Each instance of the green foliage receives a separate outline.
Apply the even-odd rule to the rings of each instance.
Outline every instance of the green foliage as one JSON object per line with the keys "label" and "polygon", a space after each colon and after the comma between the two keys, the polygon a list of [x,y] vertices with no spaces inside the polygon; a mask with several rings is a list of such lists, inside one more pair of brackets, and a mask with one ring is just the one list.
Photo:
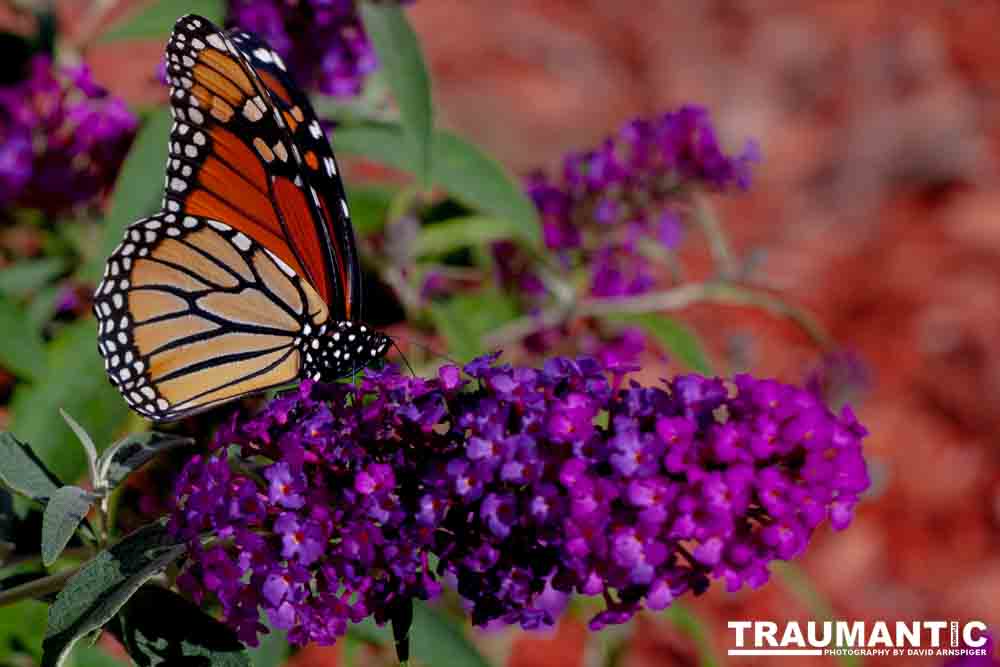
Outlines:
{"label": "green foliage", "polygon": [[429,311],[431,318],[437,330],[443,334],[448,344],[449,355],[459,361],[465,362],[486,352],[482,342],[483,337],[500,326],[516,318],[518,314],[515,304],[511,298],[492,288],[485,288],[476,292],[459,294],[443,302],[431,304]]}
{"label": "green foliage", "polygon": [[49,257],[35,260],[22,260],[0,270],[0,295],[14,299],[24,298],[42,289],[66,269],[67,263],[62,257]]}
{"label": "green foliage", "polygon": [[722,664],[713,647],[703,620],[683,603],[675,601],[665,612],[666,616],[677,629],[688,636],[693,642],[697,648],[699,659],[699,667],[715,667]]}
{"label": "green foliage", "polygon": [[260,642],[258,646],[247,651],[253,667],[273,667],[284,664],[290,653],[290,647],[288,643],[286,633],[272,628],[270,633],[260,638]]}
{"label": "green foliage", "polygon": [[41,549],[43,563],[49,567],[57,560],[91,507],[94,498],[91,494],[76,486],[68,485],[56,490],[45,507],[43,516]]}
{"label": "green foliage", "polygon": [[4,340],[0,348],[0,365],[9,370],[19,377],[27,380],[38,381],[44,378],[47,369],[45,349],[40,338],[34,331],[25,331],[24,325],[28,318],[24,309],[7,298],[0,295],[0,339]]}
{"label": "green foliage", "polygon": [[363,236],[381,230],[389,212],[393,197],[393,192],[388,188],[376,186],[357,186],[348,188],[347,194],[351,216],[352,225],[356,234]]}
{"label": "green foliage", "polygon": [[698,336],[691,328],[675,319],[661,314],[653,313],[617,315],[608,318],[614,321],[640,328],[680,362],[695,372],[706,375],[712,374],[712,366]]}
{"label": "green foliage", "polygon": [[183,554],[186,547],[172,543],[162,525],[154,524],[137,530],[115,545],[97,555],[69,580],[50,609],[47,629],[43,645],[43,658],[40,667],[55,667],[62,664],[75,643],[103,626],[111,619],[140,586]]}
{"label": "green foliage", "polygon": [[407,20],[403,8],[393,3],[362,3],[360,10],[366,32],[370,38],[380,62],[381,72],[387,81],[399,107],[402,126],[412,159],[411,169],[422,183],[429,184],[433,157],[431,146],[434,121],[430,87],[430,79],[417,38]]}
{"label": "green foliage", "polygon": [[417,601],[414,605],[414,614],[410,634],[413,657],[423,664],[432,667],[447,665],[454,667],[489,667],[489,663],[469,640],[462,625],[453,618],[446,616],[439,608]]}
{"label": "green foliage", "polygon": [[95,486],[99,485],[100,481],[97,472],[97,461],[98,457],[97,448],[93,440],[86,430],[81,426],[64,410],[60,408],[59,412],[67,424],[76,436],[83,448],[87,461],[91,483]]}
{"label": "green foliage", "polygon": [[[113,629],[126,648],[130,656],[138,667],[156,667],[190,663],[211,667],[250,667],[251,661],[248,653],[233,631],[180,596],[159,586],[147,584],[136,591],[121,610]],[[276,665],[281,664],[276,661],[267,664]]]}
{"label": "green foliage", "polygon": [[157,0],[150,5],[138,8],[124,17],[102,36],[102,41],[116,41],[128,39],[147,39],[166,40],[177,18],[187,13],[198,13],[219,25],[225,17],[225,4],[223,0]]}
{"label": "green foliage", "polygon": [[86,416],[89,432],[97,443],[108,443],[124,422],[128,407],[107,379],[96,345],[96,325],[89,319],[70,324],[49,344],[47,358],[52,372],[35,384],[18,386],[13,398],[11,431],[31,444],[38,457],[45,461],[59,478],[69,481],[77,480],[87,467],[85,457],[71,430],[54,419],[54,409],[61,408],[72,414]]}
{"label": "green foliage", "polygon": [[56,476],[38,458],[29,446],[16,439],[11,433],[3,432],[0,436],[0,481],[13,491],[38,502],[47,502],[62,484]]}
{"label": "green foliage", "polygon": [[27,656],[36,664],[41,658],[41,646],[47,614],[47,605],[39,601],[27,600],[10,606],[0,608],[0,664],[17,664],[16,656]]}
{"label": "green foliage", "polygon": [[164,107],[151,113],[147,116],[121,169],[103,227],[103,238],[99,254],[93,257],[87,271],[87,277],[96,281],[102,274],[105,261],[122,239],[125,228],[134,221],[158,210],[163,190],[163,174],[168,152],[168,137],[172,121],[169,111]]}
{"label": "green foliage", "polygon": [[[533,204],[498,162],[470,143],[453,134],[443,131],[436,131],[433,136],[431,166],[431,183],[443,188],[457,199],[473,209],[506,221],[516,237],[528,243],[538,245],[541,240],[541,229],[538,214]],[[362,156],[405,171],[411,170],[412,161],[404,139],[404,130],[397,124],[371,122],[353,126],[338,128],[332,137],[334,146],[338,151]]]}
{"label": "green foliage", "polygon": [[[469,639],[461,622],[444,611],[437,605],[414,600],[413,619],[409,634],[411,649],[411,656],[416,663],[430,667],[445,665],[453,667],[489,667],[490,664]],[[347,638],[365,644],[386,648],[393,646],[393,634],[388,626],[378,627],[370,618],[362,622],[349,626]]]}
{"label": "green foliage", "polygon": [[104,452],[97,464],[97,478],[104,487],[111,489],[119,485],[130,474],[161,453],[179,447],[193,444],[193,439],[175,435],[153,432],[130,435],[115,443]]}
{"label": "green foliage", "polygon": [[124,667],[128,664],[113,656],[97,647],[78,645],[71,655],[67,663],[69,667]]}
{"label": "green foliage", "polygon": [[442,256],[459,249],[466,247],[482,246],[494,242],[518,237],[518,229],[506,219],[477,216],[469,216],[460,218],[454,218],[422,227],[414,245],[413,251],[416,256]]}

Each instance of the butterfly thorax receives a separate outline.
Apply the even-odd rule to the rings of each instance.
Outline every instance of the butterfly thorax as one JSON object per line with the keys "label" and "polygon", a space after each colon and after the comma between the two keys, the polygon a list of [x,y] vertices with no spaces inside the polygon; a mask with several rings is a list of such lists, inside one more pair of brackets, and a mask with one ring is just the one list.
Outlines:
{"label": "butterfly thorax", "polygon": [[352,374],[384,356],[388,351],[391,341],[389,337],[364,325],[350,321],[331,321],[317,328],[307,325],[303,328],[301,338],[299,343],[303,362],[301,376],[319,380],[332,381]]}

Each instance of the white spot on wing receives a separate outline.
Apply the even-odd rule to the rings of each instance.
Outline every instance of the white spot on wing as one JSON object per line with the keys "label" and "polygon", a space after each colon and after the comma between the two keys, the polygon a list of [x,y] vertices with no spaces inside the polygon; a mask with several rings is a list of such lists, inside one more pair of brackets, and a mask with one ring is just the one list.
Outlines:
{"label": "white spot on wing", "polygon": [[251,242],[249,238],[245,235],[241,233],[237,233],[232,239],[233,243],[241,250],[245,252],[251,248]]}

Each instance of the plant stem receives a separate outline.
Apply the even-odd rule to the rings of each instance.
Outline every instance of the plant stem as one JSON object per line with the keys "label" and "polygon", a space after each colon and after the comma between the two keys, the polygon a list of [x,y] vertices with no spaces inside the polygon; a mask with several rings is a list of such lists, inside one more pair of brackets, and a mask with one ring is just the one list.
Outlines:
{"label": "plant stem", "polygon": [[0,607],[8,606],[26,599],[36,599],[47,594],[60,591],[68,580],[78,572],[80,568],[72,568],[61,572],[37,579],[4,591],[0,592]]}
{"label": "plant stem", "polygon": [[703,282],[686,284],[675,288],[633,297],[583,300],[569,311],[561,304],[542,311],[536,315],[524,316],[502,327],[483,341],[490,347],[501,347],[505,344],[520,340],[535,332],[558,325],[571,316],[584,317],[598,317],[616,314],[650,313],[680,310],[699,303],[709,303],[755,307],[792,321],[820,347],[825,349],[832,346],[832,338],[809,312],[796,307],[765,291],[724,282]]}
{"label": "plant stem", "polygon": [[[43,562],[40,554],[26,554],[24,555],[14,556],[5,561],[0,564],[0,568],[8,568],[23,565],[39,565]],[[94,549],[84,546],[64,550],[60,557],[61,559],[65,558],[85,560],[91,558],[95,553]]]}
{"label": "plant stem", "polygon": [[738,269],[723,228],[720,224],[708,199],[703,195],[695,194],[694,199],[694,218],[704,233],[717,270],[718,276],[723,280],[732,280],[736,278]]}

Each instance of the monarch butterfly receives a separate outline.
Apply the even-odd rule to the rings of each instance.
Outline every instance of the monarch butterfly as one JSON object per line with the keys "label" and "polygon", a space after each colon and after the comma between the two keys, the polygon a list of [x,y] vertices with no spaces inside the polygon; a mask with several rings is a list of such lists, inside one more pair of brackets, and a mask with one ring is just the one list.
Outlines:
{"label": "monarch butterfly", "polygon": [[202,16],[190,15],[178,19],[166,49],[172,118],[162,211],[128,226],[123,240],[108,260],[103,279],[95,293],[94,310],[98,320],[98,346],[111,381],[134,410],[155,422],[178,419],[244,396],[306,377],[329,380],[348,375],[385,354],[392,340],[361,323],[362,288],[356,246],[336,161],[307,97],[293,82],[278,54],[256,36],[236,30],[223,32]]}

